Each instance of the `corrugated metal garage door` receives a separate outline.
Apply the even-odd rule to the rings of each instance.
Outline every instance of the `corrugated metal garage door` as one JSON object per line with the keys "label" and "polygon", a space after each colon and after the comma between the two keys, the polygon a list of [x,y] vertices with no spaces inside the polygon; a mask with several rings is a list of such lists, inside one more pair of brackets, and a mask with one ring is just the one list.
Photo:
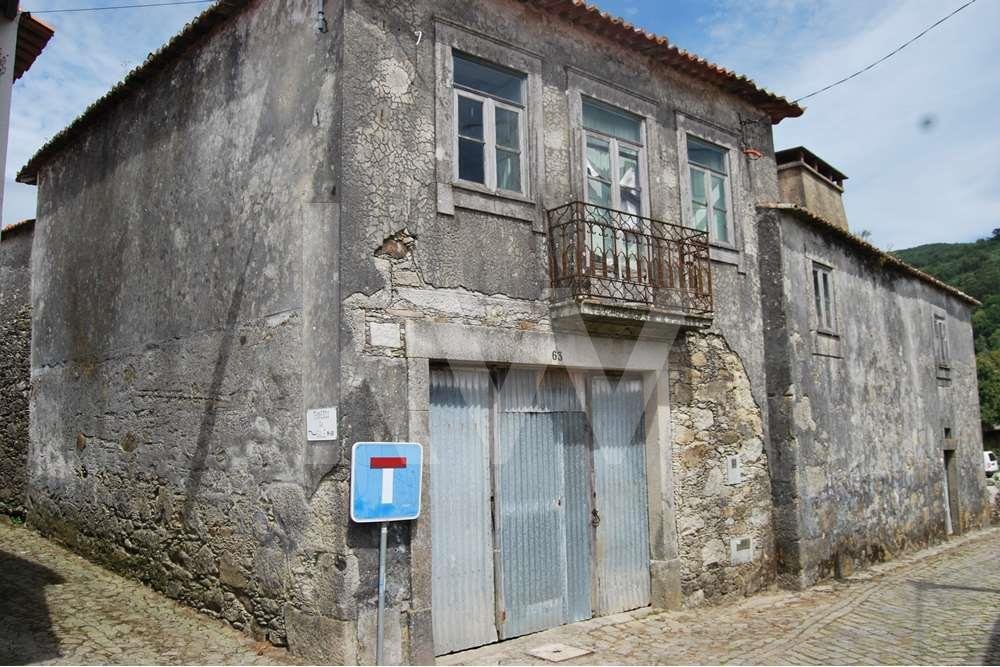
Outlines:
{"label": "corrugated metal garage door", "polygon": [[508,638],[591,617],[589,533],[587,520],[589,500],[589,466],[587,462],[586,417],[581,399],[568,374],[518,369],[507,373],[497,400],[497,498],[499,519],[498,534],[502,599],[499,617],[501,638]]}
{"label": "corrugated metal garage door", "polygon": [[[512,369],[489,374],[485,371],[433,370],[431,376],[430,446],[433,601],[435,650],[440,654],[590,618],[594,613],[607,614],[648,605],[650,594],[642,383],[636,375],[610,379],[558,370]],[[495,494],[495,514],[491,517],[491,494]],[[586,408],[589,381],[590,429]]]}
{"label": "corrugated metal garage door", "polygon": [[591,410],[593,429],[594,472],[596,509],[600,518],[596,534],[597,615],[606,615],[647,606],[650,602],[650,590],[647,486],[646,481],[643,397],[641,379],[634,376],[613,377],[596,376],[591,379]]}
{"label": "corrugated metal garage door", "polygon": [[431,499],[433,633],[436,652],[444,653],[496,641],[493,547],[491,507],[490,455],[490,377],[486,371],[448,370],[432,370],[430,396],[431,400],[430,423],[432,442],[429,448]]}

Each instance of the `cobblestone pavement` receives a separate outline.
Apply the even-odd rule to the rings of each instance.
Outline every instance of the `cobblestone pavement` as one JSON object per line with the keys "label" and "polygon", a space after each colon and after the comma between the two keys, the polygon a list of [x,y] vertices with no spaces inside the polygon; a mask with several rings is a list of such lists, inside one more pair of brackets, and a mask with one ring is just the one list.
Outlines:
{"label": "cobblestone pavement", "polygon": [[781,592],[758,595],[733,604],[675,612],[639,611],[588,621],[440,658],[438,664],[546,664],[526,652],[545,644],[560,643],[594,652],[563,664],[1000,664],[1000,527],[954,539],[949,543],[856,573],[846,581],[814,587],[804,592]]}
{"label": "cobblestone pavement", "polygon": [[294,664],[286,651],[252,640],[230,626],[177,603],[135,582],[107,571],[42,538],[34,532],[0,518],[0,664]]}

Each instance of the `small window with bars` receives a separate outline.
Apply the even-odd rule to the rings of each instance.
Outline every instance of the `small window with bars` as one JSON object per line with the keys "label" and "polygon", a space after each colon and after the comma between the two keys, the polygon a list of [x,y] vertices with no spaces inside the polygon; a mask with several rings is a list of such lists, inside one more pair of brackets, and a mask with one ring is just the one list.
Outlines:
{"label": "small window with bars", "polygon": [[832,268],[813,261],[812,270],[812,277],[815,309],[819,331],[832,334],[836,332]]}

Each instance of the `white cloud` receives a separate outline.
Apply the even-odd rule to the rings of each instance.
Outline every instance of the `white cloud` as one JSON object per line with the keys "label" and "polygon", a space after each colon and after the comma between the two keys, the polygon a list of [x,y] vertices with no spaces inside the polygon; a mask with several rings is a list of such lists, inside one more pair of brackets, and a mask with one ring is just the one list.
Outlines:
{"label": "white cloud", "polygon": [[[808,101],[803,118],[786,120],[775,128],[777,147],[804,144],[850,176],[844,201],[854,230],[871,229],[874,241],[883,247],[901,248],[925,242],[969,240],[986,235],[1000,224],[1000,132],[994,120],[1000,95],[1000,43],[992,27],[1000,25],[1000,1],[980,0],[879,67]],[[698,5],[707,46],[700,54],[739,72],[749,74],[770,89],[792,97],[803,95],[873,62],[960,4],[960,0],[889,0],[881,3],[859,0],[818,3],[811,0],[715,0]],[[15,86],[3,216],[5,224],[34,214],[34,187],[12,184],[15,172],[50,137],[72,119],[203,8],[195,6],[90,13],[39,15],[56,26],[56,36],[31,70]],[[70,7],[70,0],[37,2],[36,9]],[[937,120],[929,130],[921,130],[921,119],[930,114]],[[628,15],[639,6],[629,1],[623,10]]]}
{"label": "white cloud", "polygon": [[[804,117],[783,121],[775,130],[778,148],[803,144],[850,176],[844,196],[850,222],[854,230],[869,229],[878,246],[897,249],[928,242],[963,241],[985,236],[1000,223],[1000,132],[994,119],[1000,96],[1000,44],[992,28],[1000,24],[1000,3],[984,0],[972,5],[878,67],[834,89],[803,102],[808,107]],[[741,32],[721,39],[716,57],[734,69],[750,73],[769,88],[792,97],[804,95],[870,64],[958,6],[960,2],[898,0],[877,6],[858,2],[804,4],[793,0],[782,3],[756,1],[728,4],[735,24],[744,26]],[[930,114],[937,121],[928,129],[922,128],[921,120]],[[771,15],[760,13],[764,4],[772,5]]]}
{"label": "white cloud", "polygon": [[[35,216],[35,187],[14,183],[15,174],[42,145],[146,58],[148,52],[160,47],[189,20],[204,9],[205,5],[58,14],[37,13],[37,17],[55,27],[55,35],[29,71],[14,84],[2,219],[4,225]],[[69,8],[80,3],[37,0],[32,3],[34,10]]]}

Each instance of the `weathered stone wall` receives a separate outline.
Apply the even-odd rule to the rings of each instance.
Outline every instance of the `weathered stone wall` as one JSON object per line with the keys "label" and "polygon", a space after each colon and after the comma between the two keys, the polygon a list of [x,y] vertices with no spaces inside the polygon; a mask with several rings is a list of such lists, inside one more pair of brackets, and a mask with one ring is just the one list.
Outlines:
{"label": "weathered stone wall", "polygon": [[[674,500],[682,568],[682,583],[686,604],[693,605],[705,600],[716,601],[731,594],[748,595],[770,585],[775,578],[774,545],[771,524],[771,490],[761,410],[754,399],[744,365],[721,336],[689,332],[676,338],[670,354],[670,404],[675,448],[673,452]],[[751,554],[747,562],[734,562],[733,541],[749,538]],[[729,476],[732,455],[739,458],[739,476]]]}
{"label": "weathered stone wall", "polygon": [[29,438],[30,351],[31,337],[30,269],[33,223],[27,223],[0,233],[0,512],[19,515],[25,512],[26,473]]}
{"label": "weathered stone wall", "polygon": [[[612,101],[647,106],[651,216],[681,223],[683,113],[735,145],[751,145],[765,153],[757,162],[732,151],[736,248],[713,250],[717,313],[711,335],[725,339],[716,373],[733,373],[734,390],[763,406],[765,386],[754,204],[777,198],[777,180],[767,116],[735,97],[513,0],[465,3],[438,1],[326,3],[328,33],[315,32],[311,0],[275,3],[258,0],[102,120],[40,173],[39,255],[34,259],[40,336],[32,349],[36,391],[31,502],[37,528],[198,607],[320,662],[373,661],[378,531],[348,522],[349,445],[360,440],[427,440],[427,404],[427,339],[487,341],[480,363],[496,360],[501,347],[514,363],[538,362],[539,350],[517,350],[523,333],[551,334],[544,211],[583,196],[568,99],[578,99],[581,75]],[[496,47],[501,65],[509,54],[538,59],[537,115],[532,111],[532,195],[527,202],[477,198],[452,186],[436,157],[452,136],[434,125],[441,107],[436,60],[442,26],[463,30]],[[428,517],[390,531],[387,631],[389,661],[432,661]],[[719,567],[702,586],[713,596],[763,585],[768,559],[764,524],[756,526],[760,559],[749,566]],[[337,405],[341,409],[337,442],[305,442],[304,410]],[[766,433],[767,414],[745,419],[717,405],[720,438],[734,428]],[[592,347],[628,352],[635,342],[607,339]],[[738,511],[727,531],[760,520]],[[724,463],[720,455],[701,462],[705,474]],[[748,452],[753,490],[764,484]],[[688,554],[692,574],[702,561],[700,550]],[[654,554],[677,568],[678,553]],[[670,342],[660,342],[665,367]]]}
{"label": "weathered stone wall", "polygon": [[[508,354],[526,364],[538,350],[513,351],[521,332],[550,332],[545,210],[584,197],[573,167],[580,159],[571,109],[581,77],[601,89],[601,98],[627,107],[644,104],[648,111],[650,210],[653,217],[677,223],[682,221],[680,112],[705,122],[739,146],[741,139],[763,151],[765,158],[752,162],[734,149],[734,207],[738,232],[736,250],[715,252],[716,318],[713,333],[724,336],[732,353],[741,357],[744,387],[759,406],[766,402],[754,204],[777,198],[777,181],[769,123],[759,111],[712,86],[648,61],[630,50],[516,2],[455,2],[423,0],[408,3],[370,2],[349,4],[345,14],[344,91],[364,91],[344,98],[344,154],[341,286],[344,312],[341,332],[343,425],[345,439],[426,438],[426,359],[414,359],[414,349],[429,347],[413,335],[478,341],[488,339],[480,363]],[[441,53],[455,31],[464,34],[463,48],[492,61],[525,70],[520,61],[538,59],[538,80],[529,77],[528,123],[531,194],[527,201],[480,197],[452,184],[450,170],[437,159],[452,141],[451,129],[436,126],[435,119],[451,105],[451,90],[439,91]],[[409,587],[390,588],[389,634],[400,637],[400,655],[419,662],[432,658],[429,571],[409,553],[429,554],[430,516],[424,515],[407,531],[390,536],[393,554],[409,567]],[[357,594],[360,642],[370,652],[375,600],[374,579],[362,576]],[[769,567],[767,562],[715,571],[712,591],[753,589],[746,571]],[[376,544],[369,528],[350,527],[351,560],[373,564]],[[724,463],[719,456],[704,462],[704,469]],[[765,433],[766,414],[754,428]],[[670,342],[662,345],[665,362]],[[540,99],[539,115],[531,103]]]}
{"label": "weathered stone wall", "polygon": [[[328,31],[316,31],[314,1],[271,2],[256,0],[99,118],[39,173],[39,211],[33,267],[34,319],[29,524],[96,560],[261,638],[282,644],[298,633],[297,652],[315,648],[307,625],[290,627],[321,605],[310,573],[338,561],[327,554],[345,552],[346,507],[328,499],[333,480],[321,482],[339,451],[335,442],[306,443],[304,409],[336,404],[337,232],[339,5],[327,2]],[[353,641],[335,641],[337,628],[326,627],[322,639],[353,661]],[[318,520],[312,504],[323,507]]]}
{"label": "weathered stone wall", "polygon": [[[960,531],[979,527],[988,521],[974,355],[969,305],[941,290],[879,262],[875,256],[794,215],[769,209],[761,211],[761,272],[765,279],[763,302],[767,317],[768,389],[771,424],[771,462],[780,568],[789,583],[803,585],[945,538],[944,450],[955,449]],[[836,336],[817,332],[811,274],[814,260],[832,268]],[[950,348],[950,372],[940,373],[934,356],[934,314],[946,317]]]}

